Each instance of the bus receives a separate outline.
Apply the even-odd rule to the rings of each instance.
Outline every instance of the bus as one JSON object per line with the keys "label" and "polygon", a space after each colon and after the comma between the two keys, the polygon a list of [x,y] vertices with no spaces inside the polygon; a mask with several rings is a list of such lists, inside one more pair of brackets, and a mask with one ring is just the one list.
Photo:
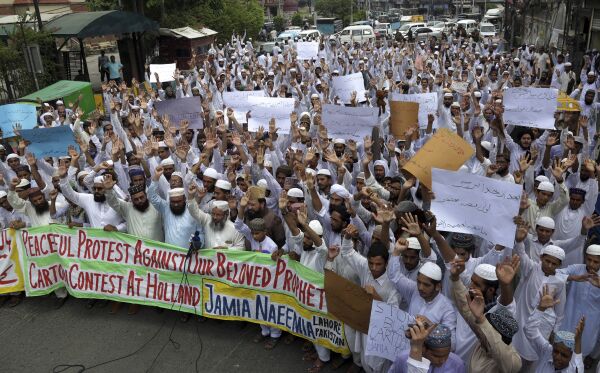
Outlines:
{"label": "bus", "polygon": [[321,34],[326,35],[331,35],[337,33],[343,29],[343,23],[341,20],[334,18],[317,18],[316,25],[317,23],[317,28]]}

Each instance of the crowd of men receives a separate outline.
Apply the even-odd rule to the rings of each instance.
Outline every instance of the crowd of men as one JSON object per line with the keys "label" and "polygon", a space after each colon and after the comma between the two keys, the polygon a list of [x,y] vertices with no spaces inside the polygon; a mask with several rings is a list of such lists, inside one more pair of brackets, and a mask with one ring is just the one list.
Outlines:
{"label": "crowd of men", "polygon": [[[109,72],[111,82],[102,86],[106,114],[84,113],[60,103],[40,105],[39,127],[70,125],[80,149],[70,147],[63,157],[38,159],[28,152],[26,142],[0,148],[0,214],[3,227],[21,228],[56,223],[118,231],[186,248],[195,232],[199,230],[203,248],[263,252],[275,259],[286,256],[316,271],[331,270],[362,287],[375,298],[401,308],[416,319],[407,331],[411,346],[393,361],[364,354],[368,336],[347,326],[344,331],[352,355],[338,356],[320,345],[304,344],[305,359],[311,362],[309,372],[318,372],[327,364],[357,372],[577,372],[593,367],[600,354],[600,238],[593,233],[600,220],[595,213],[600,173],[597,122],[600,105],[599,55],[596,50],[586,55],[582,69],[576,73],[564,54],[529,45],[506,51],[491,41],[453,35],[420,43],[381,41],[350,45],[321,40],[318,61],[297,60],[294,40],[275,46],[271,55],[259,52],[246,38],[234,35],[228,44],[213,46],[206,57],[193,56],[188,74],[177,71],[172,84],[159,82],[150,92],[135,80],[129,84],[113,80],[119,69]],[[523,185],[513,249],[493,244],[474,235],[438,231],[430,207],[434,194],[401,167],[441,128],[451,129],[473,146],[475,153],[458,171]],[[557,112],[554,131],[503,125],[503,93],[507,87],[554,87],[576,100],[575,111]],[[223,92],[261,89],[267,96],[296,98],[296,109],[290,116],[290,134],[280,134],[273,119],[267,127],[250,132],[224,104]],[[330,138],[321,114],[323,104],[379,107],[379,138],[365,137],[363,141]],[[427,129],[409,128],[402,141],[389,134],[389,96],[393,93],[436,93],[440,100],[436,115],[430,115]],[[173,123],[156,112],[155,102],[197,96],[203,111],[204,129],[189,129],[189,122]],[[354,94],[350,103],[342,103],[332,86],[333,77],[362,72],[367,97]],[[278,328],[262,326],[254,341],[269,350],[292,339]],[[467,93],[454,92],[449,87],[455,82],[469,82]],[[57,307],[67,299],[66,290],[56,290]],[[23,294],[12,294],[10,305],[17,305]]]}

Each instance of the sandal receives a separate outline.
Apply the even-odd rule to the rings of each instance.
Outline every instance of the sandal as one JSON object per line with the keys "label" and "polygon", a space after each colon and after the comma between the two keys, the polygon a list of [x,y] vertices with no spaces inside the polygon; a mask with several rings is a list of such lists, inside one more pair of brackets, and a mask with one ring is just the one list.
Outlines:
{"label": "sandal", "polygon": [[287,334],[284,338],[283,340],[284,344],[289,345],[293,343],[295,339],[295,336],[292,334]]}
{"label": "sandal", "polygon": [[311,373],[317,373],[321,371],[324,367],[326,364],[327,363],[322,361],[318,358],[317,358],[314,363],[312,367],[308,369],[308,372]]}
{"label": "sandal", "polygon": [[264,345],[264,349],[267,350],[273,350],[279,342],[280,338],[274,338],[270,337],[265,343]]}
{"label": "sandal", "polygon": [[259,343],[265,340],[268,336],[265,336],[261,333],[260,333],[256,335],[253,340],[254,343]]}
{"label": "sandal", "polygon": [[351,360],[351,357],[347,358],[342,357],[344,356],[338,355],[332,360],[331,367],[332,370],[336,370],[340,368],[344,365]]}
{"label": "sandal", "polygon": [[310,352],[306,352],[303,356],[303,361],[316,361],[314,360],[318,358],[316,351],[308,351]]}

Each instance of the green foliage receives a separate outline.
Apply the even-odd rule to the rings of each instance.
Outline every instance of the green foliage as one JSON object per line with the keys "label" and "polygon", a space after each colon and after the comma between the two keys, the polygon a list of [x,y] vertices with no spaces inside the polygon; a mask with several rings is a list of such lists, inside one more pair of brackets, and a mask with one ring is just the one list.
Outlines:
{"label": "green foliage", "polygon": [[300,28],[303,24],[303,18],[301,14],[297,12],[292,16],[291,23],[294,26],[300,26]]}
{"label": "green foliage", "polygon": [[[350,24],[351,5],[353,5],[354,14],[354,20],[360,20],[365,18],[357,18],[359,11],[356,0],[315,0],[315,8],[319,16],[328,17],[333,17],[341,19],[345,25]],[[364,15],[364,12],[361,13]]]}
{"label": "green foliage", "polygon": [[87,0],[87,4],[90,11],[101,11],[118,9],[119,7],[118,0]]}
{"label": "green foliage", "polygon": [[281,16],[275,16],[273,19],[274,28],[279,32],[283,31],[286,27],[286,20]]}

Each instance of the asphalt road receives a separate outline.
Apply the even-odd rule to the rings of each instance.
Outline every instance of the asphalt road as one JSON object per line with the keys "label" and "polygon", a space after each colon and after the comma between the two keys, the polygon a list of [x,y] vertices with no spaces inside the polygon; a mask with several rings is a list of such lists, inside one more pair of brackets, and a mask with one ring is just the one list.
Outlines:
{"label": "asphalt road", "polygon": [[[117,315],[108,314],[110,307],[85,309],[86,300],[71,298],[58,310],[54,310],[54,297],[25,298],[16,308],[0,307],[0,338],[3,342],[0,357],[0,372],[53,372],[55,367],[62,364],[79,364],[88,368],[123,356],[120,360],[95,367],[90,372],[236,372],[305,372],[311,365],[302,360],[302,340],[296,339],[290,346],[281,342],[271,351],[264,350],[263,345],[254,343],[253,339],[260,330],[259,325],[239,322],[211,320],[199,322],[193,317],[186,324],[180,321],[180,313],[167,310],[160,314],[153,308],[141,307],[137,315],[128,315],[126,304]],[[68,368],[64,373],[80,372],[80,368]],[[322,372],[332,372],[328,365]],[[337,371],[346,372],[346,366]]]}

